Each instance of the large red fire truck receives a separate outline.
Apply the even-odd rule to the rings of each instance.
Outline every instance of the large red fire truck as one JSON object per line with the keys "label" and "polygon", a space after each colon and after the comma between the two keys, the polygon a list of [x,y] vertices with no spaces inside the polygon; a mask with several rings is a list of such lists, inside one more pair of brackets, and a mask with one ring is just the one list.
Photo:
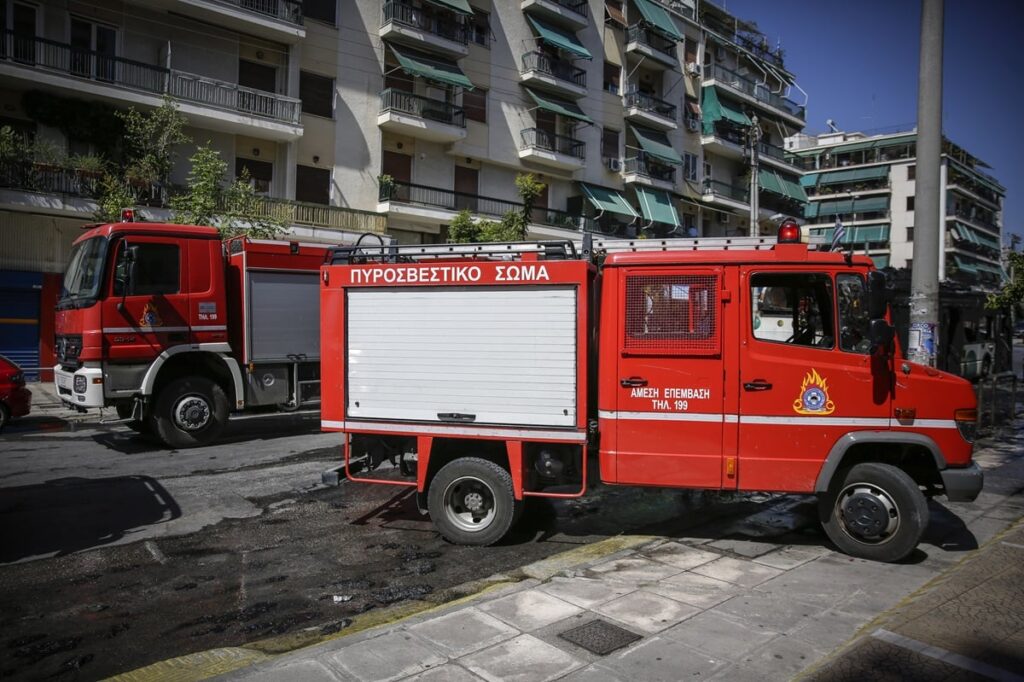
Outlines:
{"label": "large red fire truck", "polygon": [[170,447],[189,447],[209,442],[221,431],[231,412],[253,409],[289,411],[319,405],[319,270],[328,249],[322,245],[253,240],[241,236],[223,243],[215,228],[149,223],[126,222],[93,226],[75,241],[57,307],[55,328],[58,365],[54,369],[57,393],[65,403],[76,409],[111,407],[136,430],[149,432]]}
{"label": "large red fire truck", "polygon": [[951,500],[974,500],[982,487],[982,474],[971,458],[976,419],[976,399],[966,380],[898,358],[886,312],[884,278],[866,257],[820,251],[800,242],[799,227],[787,222],[776,239],[585,241],[579,251],[569,242],[336,249],[321,274],[322,429],[344,433],[343,458],[348,479],[414,487],[419,505],[445,537],[457,543],[487,545],[502,538],[519,516],[527,497],[578,497],[586,492],[588,452],[595,452],[601,481],[608,484],[817,494],[827,535],[846,553],[891,562],[914,550],[928,522],[927,495],[944,494]]}

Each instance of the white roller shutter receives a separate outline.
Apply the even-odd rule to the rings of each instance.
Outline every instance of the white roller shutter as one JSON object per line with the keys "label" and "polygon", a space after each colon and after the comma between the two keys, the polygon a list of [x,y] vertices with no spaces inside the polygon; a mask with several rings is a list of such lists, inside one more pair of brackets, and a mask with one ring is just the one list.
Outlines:
{"label": "white roller shutter", "polygon": [[577,358],[576,287],[434,287],[414,289],[350,289],[347,301],[347,416],[353,418],[449,422],[453,418],[438,415],[462,415],[467,423],[536,426],[575,426],[577,412],[576,395]]}

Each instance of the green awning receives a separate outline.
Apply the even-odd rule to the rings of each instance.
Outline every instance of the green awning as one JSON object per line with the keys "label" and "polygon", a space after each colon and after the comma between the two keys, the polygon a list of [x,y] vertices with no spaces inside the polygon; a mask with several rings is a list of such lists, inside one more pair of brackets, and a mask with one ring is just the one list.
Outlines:
{"label": "green awning", "polygon": [[635,189],[643,216],[646,220],[671,225],[677,227],[681,225],[676,208],[668,192],[644,187],[636,184]]}
{"label": "green awning", "polygon": [[701,106],[704,129],[704,134],[709,135],[714,134],[713,124],[719,120],[724,119],[738,125],[751,126],[751,120],[743,113],[724,103],[720,100],[714,87],[708,86],[702,89],[702,102]]}
{"label": "green awning", "polygon": [[684,36],[680,33],[668,12],[662,7],[649,0],[633,0],[635,5],[639,9],[644,21],[651,26],[672,39],[680,42],[684,40]]}
{"label": "green awning", "polygon": [[1002,268],[996,265],[982,261],[978,261],[975,265],[977,270],[991,274],[1001,278],[1005,276]]}
{"label": "green awning", "polygon": [[621,193],[616,190],[581,182],[580,186],[594,207],[601,211],[614,213],[632,218],[638,217],[636,212]]}
{"label": "green awning", "polygon": [[403,47],[401,52],[392,45],[391,49],[398,61],[403,71],[413,76],[417,76],[442,83],[449,84],[469,90],[473,90],[473,85],[455,62],[443,60],[420,52]]}
{"label": "green awning", "polygon": [[890,259],[890,255],[878,255],[870,257],[877,269],[883,269],[889,266]]}
{"label": "green awning", "polygon": [[977,274],[978,269],[975,263],[968,260],[959,254],[953,254],[953,258],[956,265],[959,270],[972,274]]}
{"label": "green awning", "polygon": [[761,169],[758,174],[758,180],[759,186],[762,190],[766,190],[782,196],[786,196],[780,185],[778,177],[772,171]]}
{"label": "green awning", "polygon": [[781,175],[771,170],[763,169],[759,169],[758,178],[760,188],[787,198],[804,203],[808,201],[807,196],[803,188],[799,183]]}
{"label": "green awning", "polygon": [[801,186],[805,187],[813,187],[817,186],[819,179],[820,174],[816,173],[811,173],[801,177],[800,182]]}
{"label": "green awning", "polygon": [[585,59],[592,59],[592,55],[580,42],[574,34],[546,23],[531,16],[526,17],[544,42],[552,46],[569,52]]}
{"label": "green awning", "polygon": [[644,128],[633,125],[629,125],[640,146],[645,152],[657,158],[664,163],[682,165],[683,161],[681,157],[671,145],[665,133]]}
{"label": "green awning", "polygon": [[889,206],[889,198],[885,196],[827,201],[819,202],[818,211],[818,216],[851,214],[856,213],[862,214],[887,210]]}
{"label": "green awning", "polygon": [[806,207],[804,213],[804,217],[808,219],[817,218],[819,211],[819,202],[809,202]]}
{"label": "green awning", "polygon": [[539,108],[555,114],[565,116],[589,123],[593,123],[592,119],[585,115],[578,105],[573,101],[546,94],[540,95],[530,88],[524,88]]}
{"label": "green awning", "polygon": [[1001,250],[1001,244],[999,238],[995,236],[960,222],[957,222],[953,225],[954,235],[964,240],[996,250]]}
{"label": "green awning", "polygon": [[888,176],[889,172],[889,166],[874,166],[876,167],[861,168],[829,172],[821,174],[818,184],[822,185],[837,184],[869,180],[881,179]]}
{"label": "green awning", "polygon": [[472,15],[473,11],[470,6],[467,0],[426,0],[432,4],[446,8],[465,15]]}
{"label": "green awning", "polygon": [[801,203],[805,203],[809,201],[806,193],[802,185],[797,181],[792,180],[784,176],[779,175],[778,178],[781,186],[785,194],[790,198]]}

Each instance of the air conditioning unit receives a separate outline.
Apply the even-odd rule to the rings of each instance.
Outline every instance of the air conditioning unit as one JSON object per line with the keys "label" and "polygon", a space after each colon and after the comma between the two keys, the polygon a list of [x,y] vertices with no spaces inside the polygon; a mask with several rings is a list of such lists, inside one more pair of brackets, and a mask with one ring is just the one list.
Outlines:
{"label": "air conditioning unit", "polygon": [[700,121],[694,117],[690,117],[686,119],[686,125],[687,129],[691,132],[698,132],[700,128]]}
{"label": "air conditioning unit", "polygon": [[698,63],[694,62],[688,62],[685,67],[688,74],[694,75],[698,75],[700,72],[700,67]]}
{"label": "air conditioning unit", "polygon": [[606,158],[606,166],[610,171],[617,172],[621,171],[622,167],[622,163],[621,159],[617,158]]}

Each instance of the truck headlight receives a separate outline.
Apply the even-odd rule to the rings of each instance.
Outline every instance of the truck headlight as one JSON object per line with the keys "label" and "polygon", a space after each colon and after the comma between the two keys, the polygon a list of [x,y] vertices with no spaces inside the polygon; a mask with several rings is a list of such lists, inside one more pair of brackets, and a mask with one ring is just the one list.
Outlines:
{"label": "truck headlight", "polygon": [[86,376],[78,375],[74,377],[73,383],[74,391],[77,393],[86,393],[87,381]]}

